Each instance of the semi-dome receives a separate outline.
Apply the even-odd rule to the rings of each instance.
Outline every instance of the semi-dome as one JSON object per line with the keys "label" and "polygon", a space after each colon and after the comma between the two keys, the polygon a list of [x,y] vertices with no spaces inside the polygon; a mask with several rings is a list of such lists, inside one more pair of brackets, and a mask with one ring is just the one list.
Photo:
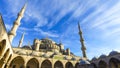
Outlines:
{"label": "semi-dome", "polygon": [[74,57],[72,57],[71,60],[76,60],[76,58]]}
{"label": "semi-dome", "polygon": [[94,57],[93,56],[92,61],[97,60],[97,59],[98,58]]}
{"label": "semi-dome", "polygon": [[32,49],[32,47],[26,45],[21,48],[28,49]]}
{"label": "semi-dome", "polygon": [[43,57],[47,58],[51,57],[47,54],[43,54]]}
{"label": "semi-dome", "polygon": [[25,51],[22,50],[15,52],[20,55],[26,55],[27,53]]}
{"label": "semi-dome", "polygon": [[48,38],[45,38],[40,40],[41,41],[40,45],[40,49],[50,49],[48,50],[57,49],[59,50],[59,48],[57,44],[55,42]]}
{"label": "semi-dome", "polygon": [[103,54],[98,58],[105,58],[107,56]]}
{"label": "semi-dome", "polygon": [[66,60],[68,60],[68,57],[66,56],[63,58]]}
{"label": "semi-dome", "polygon": [[35,56],[39,56],[40,55],[36,52],[32,52],[31,55]]}
{"label": "semi-dome", "polygon": [[109,53],[109,56],[111,56],[119,54],[119,52],[115,51],[113,51]]}
{"label": "semi-dome", "polygon": [[55,50],[54,55],[58,55],[60,53],[56,51]]}
{"label": "semi-dome", "polygon": [[40,40],[44,43],[52,43],[52,40],[48,38],[44,38]]}
{"label": "semi-dome", "polygon": [[85,65],[88,64],[86,65],[90,64],[90,62],[86,60],[80,59],[79,65]]}

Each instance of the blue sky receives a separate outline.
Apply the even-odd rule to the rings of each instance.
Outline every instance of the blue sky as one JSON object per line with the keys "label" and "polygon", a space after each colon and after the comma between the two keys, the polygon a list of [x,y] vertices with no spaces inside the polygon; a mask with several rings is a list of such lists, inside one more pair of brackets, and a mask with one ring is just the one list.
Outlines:
{"label": "blue sky", "polygon": [[[116,51],[120,51],[120,6],[120,0],[28,0],[27,5],[27,6],[23,19],[21,20],[21,24],[17,32],[17,35],[14,40],[12,45],[14,46],[12,47],[17,47],[20,38],[23,32],[26,32],[24,40],[23,45],[28,44],[29,40],[32,45],[33,43],[34,38],[38,38],[39,39],[48,37],[57,42],[58,43],[61,41],[65,46],[65,48],[70,48],[73,53],[78,56],[82,56],[81,51],[81,46],[79,40],[78,29],[77,25],[78,21],[80,22],[83,33],[84,38],[85,40],[85,44],[87,48],[87,54],[90,59],[95,56],[98,57],[102,54],[104,54],[108,55],[109,53],[110,52],[114,50]],[[0,0],[0,12],[2,15],[8,32],[11,29],[12,25],[16,18],[18,13],[25,3],[27,1],[23,0],[10,0],[4,1],[6,0]]]}

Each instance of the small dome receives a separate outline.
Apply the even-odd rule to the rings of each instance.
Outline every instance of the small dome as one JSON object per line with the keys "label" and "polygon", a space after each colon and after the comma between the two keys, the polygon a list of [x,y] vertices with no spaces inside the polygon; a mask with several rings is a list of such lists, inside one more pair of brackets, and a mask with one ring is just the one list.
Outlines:
{"label": "small dome", "polygon": [[47,54],[43,54],[43,57],[47,58],[51,57]]}
{"label": "small dome", "polygon": [[18,51],[15,53],[22,55],[26,55],[27,53],[26,52],[21,50],[22,51]]}
{"label": "small dome", "polygon": [[90,62],[86,60],[81,59],[79,63],[81,65],[91,64],[90,63]]}
{"label": "small dome", "polygon": [[23,46],[22,48],[27,49],[32,49],[32,47],[25,45],[27,46]]}
{"label": "small dome", "polygon": [[59,52],[55,51],[54,54],[55,55],[59,55]]}
{"label": "small dome", "polygon": [[76,60],[76,58],[74,57],[72,57],[71,60]]}
{"label": "small dome", "polygon": [[102,55],[98,58],[105,58],[107,56],[103,54],[104,55]]}
{"label": "small dome", "polygon": [[113,51],[109,53],[109,56],[111,56],[119,54],[119,52],[115,51]]}
{"label": "small dome", "polygon": [[97,60],[97,59],[98,58],[94,57],[93,56],[92,61]]}
{"label": "small dome", "polygon": [[66,56],[63,58],[66,60],[68,60],[68,57]]}
{"label": "small dome", "polygon": [[35,56],[39,56],[40,55],[36,52],[32,52],[31,55]]}

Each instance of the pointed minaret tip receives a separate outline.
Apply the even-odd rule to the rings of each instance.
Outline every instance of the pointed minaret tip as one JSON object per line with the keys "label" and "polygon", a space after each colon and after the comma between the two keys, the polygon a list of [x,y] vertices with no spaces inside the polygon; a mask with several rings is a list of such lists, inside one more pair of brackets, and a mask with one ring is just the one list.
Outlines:
{"label": "pointed minaret tip", "polygon": [[0,17],[2,17],[2,14],[0,12]]}
{"label": "pointed minaret tip", "polygon": [[83,32],[81,30],[80,23],[78,21],[78,26],[79,32]]}
{"label": "pointed minaret tip", "polygon": [[20,39],[18,47],[22,47],[22,45],[24,37],[25,31],[22,35],[21,39]]}
{"label": "pointed minaret tip", "polygon": [[1,12],[0,15],[1,16],[2,16]]}
{"label": "pointed minaret tip", "polygon": [[26,3],[18,14],[18,16],[14,23],[12,28],[8,34],[8,37],[10,41],[11,44],[13,40],[16,35],[17,30],[21,23],[20,22],[24,15],[24,14],[26,7],[27,3]]}
{"label": "pointed minaret tip", "polygon": [[31,50],[32,48],[30,44],[30,41],[28,41],[28,45],[30,48]]}
{"label": "pointed minaret tip", "polygon": [[25,3],[23,8],[25,8],[25,10],[27,6],[27,2]]}
{"label": "pointed minaret tip", "polygon": [[20,12],[20,14],[22,14],[23,15],[27,6],[27,1],[22,8]]}

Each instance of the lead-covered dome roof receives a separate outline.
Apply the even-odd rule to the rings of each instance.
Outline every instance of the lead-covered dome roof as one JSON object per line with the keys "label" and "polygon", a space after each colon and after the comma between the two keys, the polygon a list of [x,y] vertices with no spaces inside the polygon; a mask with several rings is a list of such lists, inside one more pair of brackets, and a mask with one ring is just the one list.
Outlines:
{"label": "lead-covered dome roof", "polygon": [[93,56],[92,61],[97,60],[97,59],[98,58],[94,57]]}
{"label": "lead-covered dome roof", "polygon": [[87,60],[81,59],[80,60],[79,64],[82,65],[86,65],[87,63],[87,65],[91,63]]}
{"label": "lead-covered dome roof", "polygon": [[26,55],[27,53],[25,51],[22,50],[15,52],[20,55]]}
{"label": "lead-covered dome roof", "polygon": [[109,56],[111,56],[119,54],[119,52],[115,51],[113,51],[109,53]]}
{"label": "lead-covered dome roof", "polygon": [[32,47],[26,45],[21,48],[28,49],[32,49]]}
{"label": "lead-covered dome roof", "polygon": [[106,56],[107,55],[103,54],[98,58],[105,58]]}

